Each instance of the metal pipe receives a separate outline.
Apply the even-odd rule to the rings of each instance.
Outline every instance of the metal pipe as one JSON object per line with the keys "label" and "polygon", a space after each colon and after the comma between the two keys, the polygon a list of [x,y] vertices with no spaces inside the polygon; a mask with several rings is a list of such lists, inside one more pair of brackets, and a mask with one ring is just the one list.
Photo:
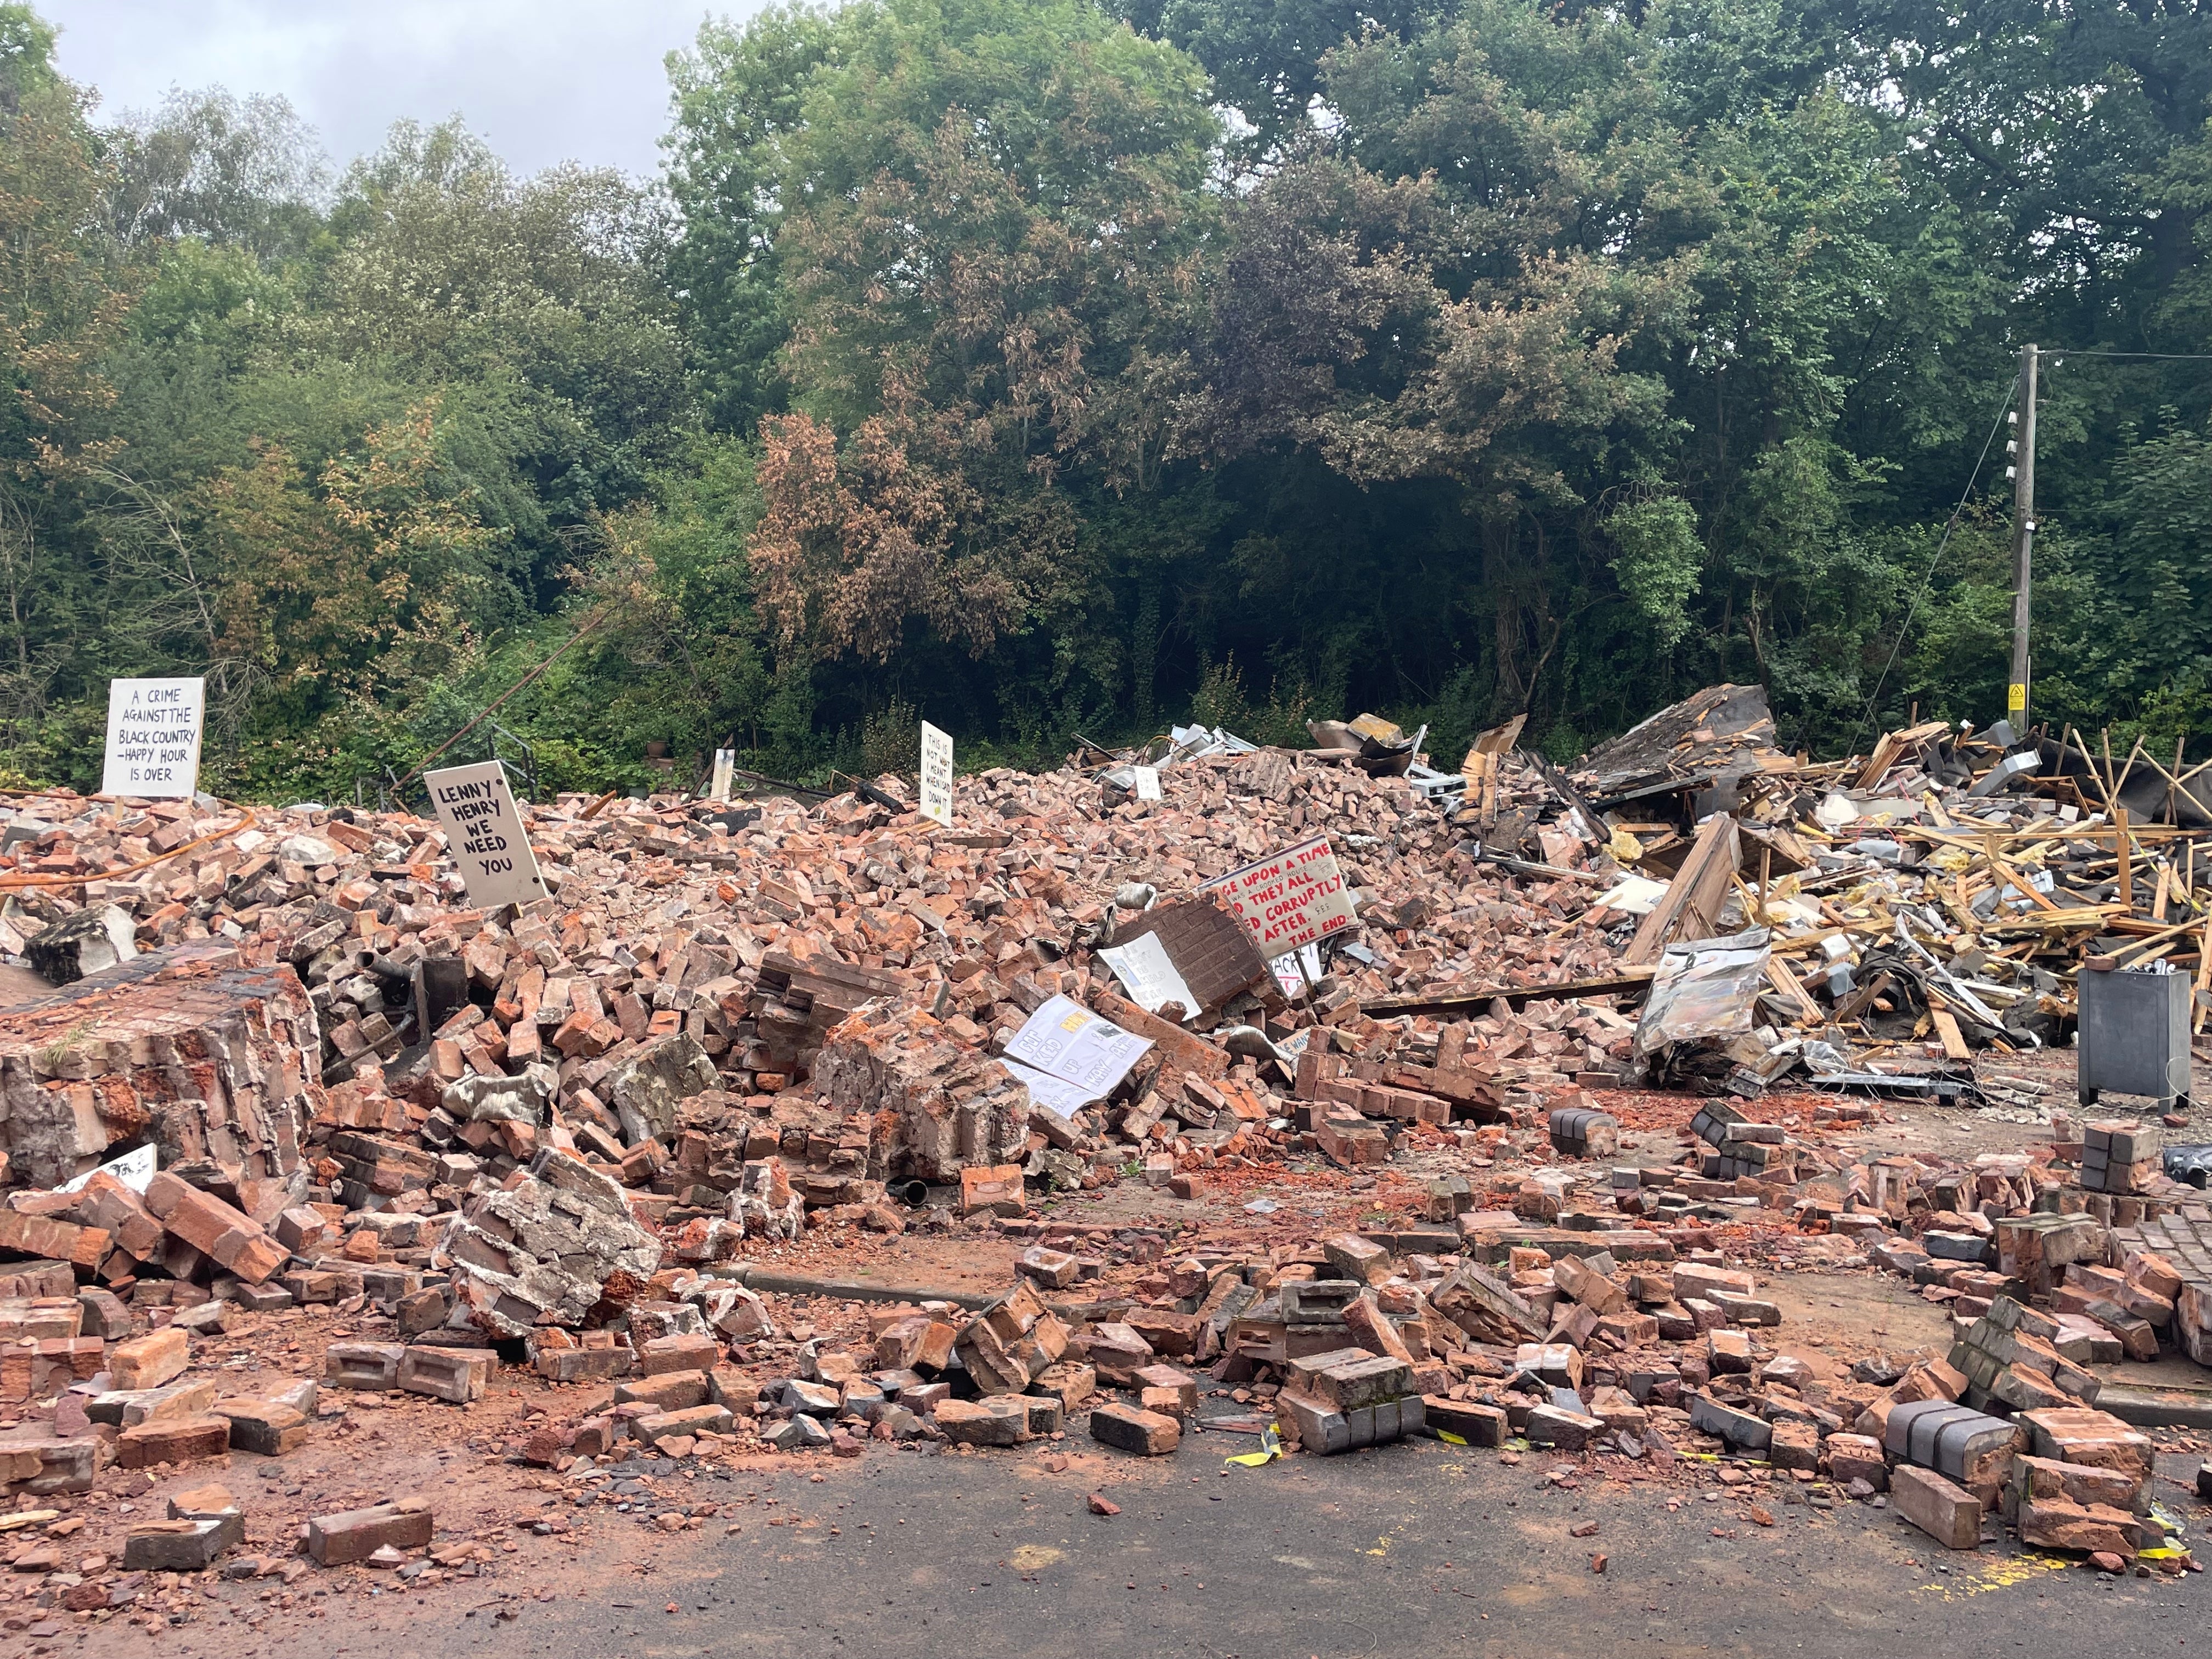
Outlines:
{"label": "metal pipe", "polygon": [[741,1266],[715,1271],[714,1276],[726,1278],[755,1291],[783,1295],[821,1296],[840,1300],[897,1304],[944,1301],[969,1310],[980,1310],[997,1300],[999,1292],[985,1293],[938,1288],[886,1285],[859,1280],[833,1279]]}

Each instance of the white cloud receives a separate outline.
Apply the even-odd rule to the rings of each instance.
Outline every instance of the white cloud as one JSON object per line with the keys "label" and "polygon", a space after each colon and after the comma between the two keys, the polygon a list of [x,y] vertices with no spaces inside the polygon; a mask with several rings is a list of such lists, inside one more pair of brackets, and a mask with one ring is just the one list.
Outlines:
{"label": "white cloud", "polygon": [[569,160],[644,173],[657,172],[669,105],[664,54],[690,43],[708,11],[750,13],[759,0],[709,6],[705,0],[35,0],[38,10],[62,30],[57,58],[65,75],[99,88],[106,112],[154,107],[172,86],[282,94],[291,100],[339,165],[377,144],[393,119],[440,120],[458,111],[514,167],[527,172]]}

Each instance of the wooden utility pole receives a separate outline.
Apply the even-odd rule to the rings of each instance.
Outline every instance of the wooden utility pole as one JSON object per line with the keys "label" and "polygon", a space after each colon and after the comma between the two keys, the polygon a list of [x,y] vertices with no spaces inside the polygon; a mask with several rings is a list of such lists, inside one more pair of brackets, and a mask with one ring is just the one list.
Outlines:
{"label": "wooden utility pole", "polygon": [[2034,521],[2034,471],[2038,349],[2031,343],[2021,349],[2020,376],[2021,398],[2014,416],[2016,439],[2008,447],[2014,451],[2014,517],[2013,556],[2013,640],[2007,714],[2017,736],[2025,738],[2028,724],[2030,670],[2029,641]]}

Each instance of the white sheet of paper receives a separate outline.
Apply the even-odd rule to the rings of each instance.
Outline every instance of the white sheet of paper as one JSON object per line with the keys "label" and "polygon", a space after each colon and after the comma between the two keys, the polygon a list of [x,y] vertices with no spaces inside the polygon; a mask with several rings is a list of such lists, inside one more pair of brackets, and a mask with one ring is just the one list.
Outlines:
{"label": "white sheet of paper", "polygon": [[1032,1103],[1067,1119],[1102,1096],[1002,1055],[1000,1063],[1018,1081],[1029,1087]]}
{"label": "white sheet of paper", "polygon": [[1054,995],[1030,1017],[1005,1052],[1008,1056],[1086,1091],[1090,1098],[1103,1098],[1153,1044],[1103,1019],[1064,995]]}
{"label": "white sheet of paper", "polygon": [[1619,882],[1592,901],[1589,908],[1612,908],[1631,915],[1645,916],[1663,899],[1669,884],[1632,873],[1624,873]]}
{"label": "white sheet of paper", "polygon": [[726,802],[729,799],[733,779],[734,750],[716,750],[708,798],[717,802]]}
{"label": "white sheet of paper", "polygon": [[132,1192],[143,1194],[158,1169],[157,1147],[149,1144],[123,1154],[66,1182],[57,1190],[66,1193],[80,1191],[97,1174],[104,1173],[112,1176]]}
{"label": "white sheet of paper", "polygon": [[1158,769],[1149,766],[1133,766],[1131,769],[1134,776],[1136,799],[1142,801],[1158,802],[1163,800]]}
{"label": "white sheet of paper", "polygon": [[1096,952],[1115,970],[1133,1001],[1149,1013],[1157,1014],[1170,1000],[1182,1005],[1186,1018],[1199,1012],[1194,995],[1156,933],[1146,933],[1125,945],[1103,947]]}

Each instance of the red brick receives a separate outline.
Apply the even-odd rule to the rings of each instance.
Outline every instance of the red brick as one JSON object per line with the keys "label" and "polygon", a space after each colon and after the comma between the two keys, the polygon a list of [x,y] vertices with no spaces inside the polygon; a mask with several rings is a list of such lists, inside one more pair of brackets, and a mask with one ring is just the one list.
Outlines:
{"label": "red brick", "polygon": [[616,1404],[646,1404],[660,1412],[674,1412],[690,1409],[707,1402],[710,1392],[709,1374],[705,1370],[670,1371],[617,1384],[614,1395]]}
{"label": "red brick", "polygon": [[89,1269],[96,1268],[112,1249],[112,1239],[106,1229],[82,1226],[48,1218],[28,1215],[12,1210],[0,1208],[0,1249],[27,1255],[57,1260]]}
{"label": "red brick", "polygon": [[678,1371],[708,1371],[721,1362],[721,1347],[713,1338],[701,1335],[678,1334],[649,1339],[639,1347],[636,1367],[639,1375],[647,1377]]}
{"label": "red brick", "polygon": [[2129,1511],[2100,1504],[2081,1505],[2061,1498],[2048,1497],[2025,1500],[2019,1506],[2017,1522],[2021,1544],[2033,1547],[2087,1553],[2101,1552],[2124,1554],[2132,1553],[2137,1531],[2136,1518]]}
{"label": "red brick", "polygon": [[1509,1431],[1506,1413],[1501,1408],[1483,1404],[1461,1402],[1431,1395],[1423,1398],[1426,1426],[1441,1436],[1450,1436],[1468,1445],[1486,1448],[1501,1446]]}
{"label": "red brick", "polygon": [[650,1445],[673,1436],[695,1436],[702,1432],[727,1435],[732,1425],[732,1414],[726,1408],[708,1403],[684,1409],[651,1414],[633,1419],[632,1432]]}
{"label": "red brick", "polygon": [[145,1196],[146,1208],[160,1218],[167,1231],[212,1258],[234,1274],[251,1284],[261,1284],[283,1267],[289,1253],[253,1220],[233,1206],[164,1171],[149,1181]]}
{"label": "red brick", "polygon": [[428,1498],[412,1497],[390,1504],[311,1518],[307,1524],[307,1547],[310,1557],[321,1565],[334,1566],[364,1559],[381,1547],[404,1550],[427,1546],[434,1534],[434,1522]]}
{"label": "red brick", "polygon": [[108,1359],[112,1386],[120,1391],[156,1388],[180,1374],[191,1362],[188,1334],[183,1329],[169,1327],[117,1344]]}
{"label": "red brick", "polygon": [[961,1192],[961,1213],[965,1217],[989,1212],[1011,1218],[1026,1214],[1027,1205],[1024,1189],[1022,1165],[1010,1164],[1002,1166],[970,1166],[960,1171]]}
{"label": "red brick", "polygon": [[397,1377],[399,1389],[456,1403],[465,1403],[483,1398],[488,1387],[494,1358],[489,1350],[410,1346],[400,1359]]}
{"label": "red brick", "polygon": [[177,1463],[222,1455],[229,1449],[229,1419],[218,1416],[154,1420],[122,1431],[115,1444],[118,1466],[127,1469],[145,1468],[160,1462]]}
{"label": "red brick", "polygon": [[1172,1454],[1181,1443],[1182,1429],[1176,1419],[1159,1413],[1114,1403],[1095,1407],[1090,1416],[1091,1437],[1105,1445],[1149,1457]]}
{"label": "red brick", "polygon": [[229,1398],[216,1400],[210,1411],[230,1423],[230,1440],[233,1449],[272,1457],[287,1453],[306,1442],[309,1427],[305,1415],[291,1406],[275,1401]]}
{"label": "red brick", "polygon": [[1978,1547],[1983,1506],[1978,1498],[1929,1470],[1909,1465],[1900,1465],[1891,1473],[1892,1504],[1911,1523],[1952,1550],[1971,1550]]}

